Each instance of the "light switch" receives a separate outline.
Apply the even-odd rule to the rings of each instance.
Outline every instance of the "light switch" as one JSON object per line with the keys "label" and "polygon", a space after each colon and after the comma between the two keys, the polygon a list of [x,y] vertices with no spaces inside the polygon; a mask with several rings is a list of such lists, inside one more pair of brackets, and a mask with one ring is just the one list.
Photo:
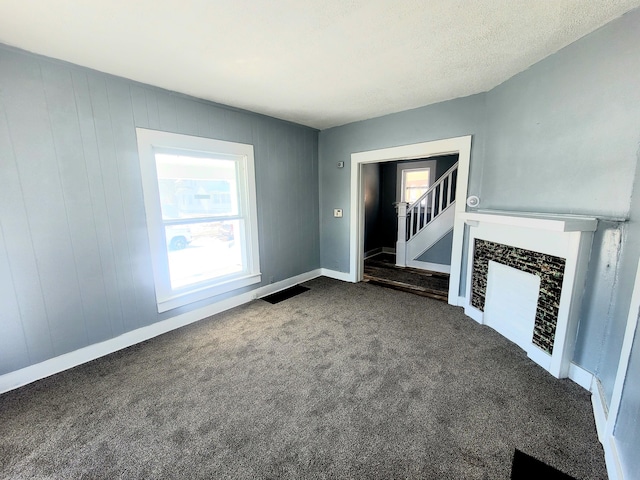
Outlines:
{"label": "light switch", "polygon": [[341,209],[334,209],[334,217],[341,218],[343,215],[343,210]]}

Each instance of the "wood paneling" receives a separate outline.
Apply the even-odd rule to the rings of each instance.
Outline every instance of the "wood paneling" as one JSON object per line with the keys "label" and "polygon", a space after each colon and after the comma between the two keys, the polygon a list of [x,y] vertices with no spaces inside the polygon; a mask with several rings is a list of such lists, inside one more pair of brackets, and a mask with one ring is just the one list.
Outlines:
{"label": "wood paneling", "polygon": [[255,151],[261,262],[264,284],[319,268],[317,132],[312,129],[210,103],[6,47],[0,45],[0,304],[2,308],[2,339],[0,343],[0,375],[121,334],[171,316],[177,312],[157,313],[137,150],[135,127],[141,127],[253,144]]}

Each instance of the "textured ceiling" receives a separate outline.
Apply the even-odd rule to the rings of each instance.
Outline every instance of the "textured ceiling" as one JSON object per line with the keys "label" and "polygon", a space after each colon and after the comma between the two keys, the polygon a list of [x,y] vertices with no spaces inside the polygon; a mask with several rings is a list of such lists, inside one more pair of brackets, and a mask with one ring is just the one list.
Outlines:
{"label": "textured ceiling", "polygon": [[640,4],[638,0],[260,0],[0,0],[0,42],[157,86],[322,129],[489,90],[510,77]]}

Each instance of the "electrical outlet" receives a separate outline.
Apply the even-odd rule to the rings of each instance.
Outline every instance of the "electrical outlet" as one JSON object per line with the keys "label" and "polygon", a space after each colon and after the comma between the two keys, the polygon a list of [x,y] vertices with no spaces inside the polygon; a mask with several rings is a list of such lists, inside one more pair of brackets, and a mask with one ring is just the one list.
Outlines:
{"label": "electrical outlet", "polygon": [[343,210],[341,209],[334,209],[334,217],[339,218],[341,218],[343,215]]}

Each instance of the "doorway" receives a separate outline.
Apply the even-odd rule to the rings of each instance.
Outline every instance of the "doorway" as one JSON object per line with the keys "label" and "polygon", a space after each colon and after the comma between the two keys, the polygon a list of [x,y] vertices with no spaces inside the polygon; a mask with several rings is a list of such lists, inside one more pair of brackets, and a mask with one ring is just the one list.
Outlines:
{"label": "doorway", "polygon": [[355,153],[351,155],[351,201],[350,205],[352,214],[350,220],[350,272],[349,277],[352,282],[358,282],[363,279],[364,265],[364,219],[365,213],[364,190],[362,168],[365,164],[405,160],[421,159],[430,157],[457,154],[459,161],[456,189],[456,200],[451,257],[451,268],[448,303],[455,305],[461,304],[459,294],[460,288],[462,255],[464,231],[464,222],[461,215],[465,210],[465,201],[467,194],[471,144],[471,135],[454,138]]}
{"label": "doorway", "polygon": [[[386,258],[393,256],[392,263],[400,268],[412,268],[445,274],[449,275],[453,232],[453,216],[449,216],[449,223],[441,220],[437,229],[430,228],[412,242],[416,245],[411,252],[418,255],[409,259],[405,248],[396,253],[399,223],[397,204],[402,202],[419,206],[419,214],[412,217],[415,228],[434,227],[431,223],[434,206],[439,208],[439,193],[445,189],[447,178],[452,181],[451,189],[455,187],[455,177],[457,173],[458,154],[408,160],[368,163],[361,166],[363,179],[365,216],[364,233],[365,271],[367,258],[385,253],[385,264],[390,260]],[[443,289],[448,292],[448,285]]]}

